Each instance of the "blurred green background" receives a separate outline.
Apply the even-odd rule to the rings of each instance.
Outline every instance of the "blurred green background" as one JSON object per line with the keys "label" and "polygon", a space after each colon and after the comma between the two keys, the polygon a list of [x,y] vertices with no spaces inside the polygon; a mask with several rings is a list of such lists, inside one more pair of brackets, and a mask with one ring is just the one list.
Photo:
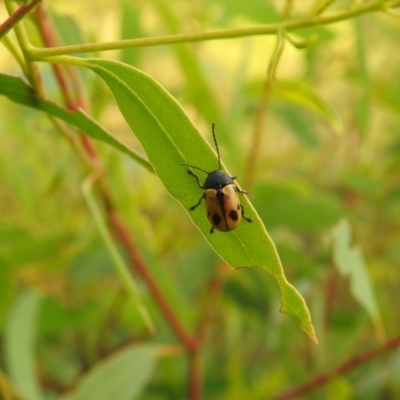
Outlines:
{"label": "blurred green background", "polygon": [[[308,303],[320,345],[316,347],[291,318],[279,314],[280,294],[275,281],[261,270],[247,269],[230,273],[217,301],[202,353],[204,399],[265,399],[309,380],[382,343],[400,332],[400,83],[399,20],[380,12],[337,23],[293,32],[297,41],[316,35],[314,44],[299,50],[287,41],[276,72],[279,85],[273,90],[265,116],[262,140],[250,198],[277,246],[288,280],[299,290]],[[152,338],[123,290],[79,189],[88,172],[85,166],[44,114],[11,103],[7,98],[0,96],[0,368],[18,384],[24,377],[22,392],[34,399],[53,399],[76,386],[82,374],[103,363],[106,357],[127,345],[142,343],[168,348],[177,341],[144,284],[139,288],[158,330]],[[216,122],[221,156],[242,185],[253,134],[255,117],[276,37],[264,36],[106,52],[101,57],[121,60],[150,74],[174,96],[211,144],[211,123]],[[105,165],[110,192],[141,254],[187,328],[192,329],[201,312],[210,282],[217,273],[219,260],[190,221],[185,211],[165,192],[157,177],[106,145],[94,143]],[[59,36],[65,45],[248,26],[280,21],[284,1],[239,0],[117,1],[74,1],[45,3]],[[400,399],[400,351],[395,348],[306,395],[311,399]],[[186,360],[177,354],[159,356],[131,399],[183,399],[186,395]],[[81,71],[92,115],[105,127],[143,154],[108,90],[92,73]],[[49,98],[61,103],[61,96],[49,66],[39,65]],[[22,75],[9,53],[0,46],[0,68],[3,73]],[[312,6],[312,1],[293,1],[292,18],[301,18]],[[338,12],[351,5],[352,1],[335,1],[329,12]],[[28,22],[32,42],[41,45],[33,24]],[[1,21],[6,18],[4,4],[0,4]]]}

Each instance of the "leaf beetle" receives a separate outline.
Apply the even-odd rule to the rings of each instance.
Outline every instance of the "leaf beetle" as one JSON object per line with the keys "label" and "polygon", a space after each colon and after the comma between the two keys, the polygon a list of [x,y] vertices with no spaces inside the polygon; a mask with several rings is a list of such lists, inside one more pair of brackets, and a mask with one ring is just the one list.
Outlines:
{"label": "leaf beetle", "polygon": [[237,227],[243,218],[250,223],[253,220],[244,216],[244,209],[238,198],[237,192],[244,194],[248,192],[240,189],[234,183],[235,176],[231,177],[221,170],[221,162],[219,150],[214,130],[214,122],[212,125],[212,132],[215,145],[217,151],[218,159],[219,169],[211,172],[207,172],[201,168],[188,164],[181,164],[199,170],[209,175],[202,186],[199,176],[189,169],[186,171],[195,178],[199,186],[204,192],[197,203],[190,208],[191,211],[198,207],[203,199],[205,199],[207,213],[207,217],[212,226],[210,232],[213,233],[215,229],[225,232],[233,229]]}

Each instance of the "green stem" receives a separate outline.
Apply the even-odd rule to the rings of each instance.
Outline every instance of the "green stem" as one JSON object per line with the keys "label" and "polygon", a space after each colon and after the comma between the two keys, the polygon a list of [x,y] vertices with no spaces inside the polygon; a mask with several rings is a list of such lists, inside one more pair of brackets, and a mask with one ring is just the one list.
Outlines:
{"label": "green stem", "polygon": [[275,79],[276,70],[285,45],[285,39],[283,30],[278,30],[277,43],[268,66],[267,75],[255,117],[252,139],[251,145],[247,161],[244,179],[244,183],[248,193],[252,190],[256,167],[259,157],[261,146],[262,136],[266,110],[267,110],[270,98],[272,86]]}
{"label": "green stem", "polygon": [[17,46],[15,41],[11,39],[11,37],[10,36],[6,36],[1,39],[1,41],[3,44],[13,56],[15,60],[16,60],[24,74],[27,75],[27,70],[23,55],[22,54],[20,50]]}
{"label": "green stem", "polygon": [[329,24],[348,19],[370,12],[384,10],[386,1],[381,0],[371,1],[356,8],[342,12],[329,16],[316,18],[314,17],[308,17],[297,20],[284,21],[279,23],[241,28],[222,30],[214,30],[201,33],[168,35],[164,36],[99,43],[92,43],[70,46],[65,46],[49,48],[40,48],[30,47],[29,52],[32,58],[38,60],[48,57],[61,55],[114,50],[128,48],[156,46],[171,44],[194,42],[242,37],[260,35],[275,35],[280,30],[285,30],[289,31],[307,28],[313,26]]}
{"label": "green stem", "polygon": [[94,183],[99,177],[98,171],[96,171],[86,179],[82,185],[82,192],[99,231],[101,236],[103,239],[115,267],[116,271],[120,278],[123,285],[128,293],[132,298],[150,333],[155,333],[155,328],[149,314],[143,304],[140,298],[137,287],[130,273],[116,247],[109,233],[93,196],[92,189]]}
{"label": "green stem", "polygon": [[[30,57],[31,52],[34,47],[30,43],[24,24],[22,23],[15,24],[13,27],[22,52],[25,58],[26,67],[24,70],[27,78],[36,91],[43,96],[43,88],[41,84],[39,73],[35,65],[32,61]],[[17,11],[15,6],[16,2],[13,0],[5,0],[5,4],[8,12],[10,16],[14,15]],[[40,2],[34,2],[35,5]]]}

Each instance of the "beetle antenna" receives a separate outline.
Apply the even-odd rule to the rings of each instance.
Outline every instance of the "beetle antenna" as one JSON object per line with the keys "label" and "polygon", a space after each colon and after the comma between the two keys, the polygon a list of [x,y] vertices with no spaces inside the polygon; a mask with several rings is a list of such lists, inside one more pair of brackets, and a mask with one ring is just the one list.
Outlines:
{"label": "beetle antenna", "polygon": [[218,156],[219,169],[221,169],[221,163],[219,150],[215,134],[214,128],[215,124],[213,122],[212,124],[212,132],[214,141]]}
{"label": "beetle antenna", "polygon": [[191,165],[183,163],[180,165],[190,167],[201,171],[207,174],[210,174],[210,172],[204,170],[198,167]]}

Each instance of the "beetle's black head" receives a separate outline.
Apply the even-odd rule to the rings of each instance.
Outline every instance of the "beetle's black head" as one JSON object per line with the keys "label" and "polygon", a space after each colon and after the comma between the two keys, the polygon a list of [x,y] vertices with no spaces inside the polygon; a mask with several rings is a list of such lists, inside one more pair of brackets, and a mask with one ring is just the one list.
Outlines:
{"label": "beetle's black head", "polygon": [[216,189],[214,190],[220,189],[230,184],[234,184],[232,177],[228,176],[224,171],[220,170],[217,170],[210,172],[203,186],[205,190],[206,189]]}

